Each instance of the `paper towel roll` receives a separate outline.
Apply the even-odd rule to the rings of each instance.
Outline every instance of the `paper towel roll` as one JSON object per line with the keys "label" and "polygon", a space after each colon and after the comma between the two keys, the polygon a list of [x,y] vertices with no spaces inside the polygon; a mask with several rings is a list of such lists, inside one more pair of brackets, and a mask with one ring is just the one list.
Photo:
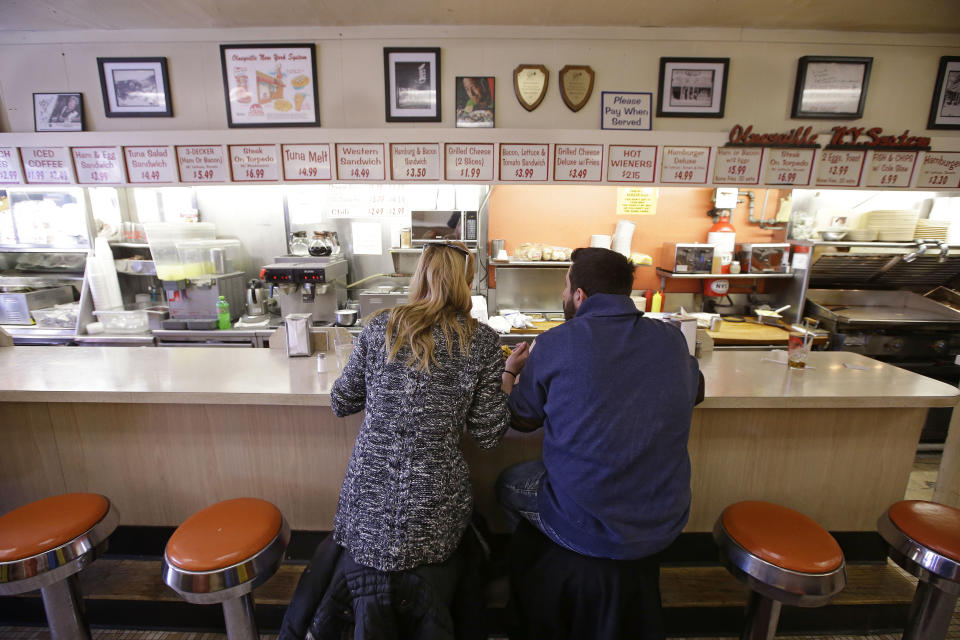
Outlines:
{"label": "paper towel roll", "polygon": [[631,254],[632,239],[635,228],[635,224],[633,222],[621,220],[617,224],[613,237],[612,246],[613,250],[629,258]]}
{"label": "paper towel roll", "polygon": [[611,245],[611,235],[591,235],[590,246],[591,247],[603,248],[610,249]]}

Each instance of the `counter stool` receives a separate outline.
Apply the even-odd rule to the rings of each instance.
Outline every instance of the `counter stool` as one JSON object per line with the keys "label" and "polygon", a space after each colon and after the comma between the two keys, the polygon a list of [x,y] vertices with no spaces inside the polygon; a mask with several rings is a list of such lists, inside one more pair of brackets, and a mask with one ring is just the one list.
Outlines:
{"label": "counter stool", "polygon": [[796,511],[773,503],[758,501],[745,501],[728,506],[714,525],[713,536],[721,551],[724,564],[736,578],[751,588],[745,624],[740,640],[769,640],[775,636],[782,604],[804,607],[816,607],[824,605],[845,586],[845,564],[841,549],[832,536],[812,519]]}
{"label": "counter stool", "polygon": [[920,579],[910,610],[908,622],[903,636],[903,640],[940,640],[945,639],[960,592],[960,510],[943,505],[925,501],[907,500],[895,503],[878,519],[878,531],[890,546],[888,554],[899,566]]}
{"label": "counter stool", "polygon": [[237,498],[216,503],[194,514],[178,527],[166,545],[162,567],[163,580],[186,601],[199,604],[222,603],[228,640],[255,640],[259,638],[254,612],[253,589],[263,583],[275,573],[281,562],[290,537],[290,529],[280,511],[270,503],[256,498]]}
{"label": "counter stool", "polygon": [[0,595],[14,595],[40,589],[49,629],[53,640],[87,640],[91,637],[84,610],[77,574],[106,550],[108,539],[117,526],[118,517],[109,500],[102,495],[87,493],[70,493],[40,500],[20,507],[0,517]]}

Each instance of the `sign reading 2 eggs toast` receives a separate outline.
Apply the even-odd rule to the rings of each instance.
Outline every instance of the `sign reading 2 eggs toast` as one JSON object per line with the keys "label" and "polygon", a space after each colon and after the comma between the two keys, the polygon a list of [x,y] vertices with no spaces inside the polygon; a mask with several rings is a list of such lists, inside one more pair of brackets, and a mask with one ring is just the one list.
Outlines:
{"label": "sign reading 2 eggs toast", "polygon": [[221,53],[224,89],[226,98],[228,125],[233,128],[240,127],[301,126],[320,125],[318,109],[318,91],[316,83],[315,44],[271,45],[221,45]]}

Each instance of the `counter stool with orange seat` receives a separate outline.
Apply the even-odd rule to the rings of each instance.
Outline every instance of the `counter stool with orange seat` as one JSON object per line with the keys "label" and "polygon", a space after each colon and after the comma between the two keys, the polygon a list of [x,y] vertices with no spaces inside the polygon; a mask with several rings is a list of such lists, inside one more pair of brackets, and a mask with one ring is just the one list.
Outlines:
{"label": "counter stool with orange seat", "polygon": [[844,587],[846,578],[844,557],[835,539],[815,521],[796,511],[773,503],[758,501],[746,501],[727,506],[714,526],[713,536],[721,551],[725,565],[736,578],[751,588],[745,627],[741,635],[742,640],[767,640],[775,636],[782,604],[804,607],[817,607],[825,604]]}
{"label": "counter stool with orange seat", "polygon": [[109,537],[117,526],[118,517],[109,500],[102,495],[87,493],[72,493],[47,498],[22,506],[0,517],[0,595],[13,595],[40,589],[49,629],[53,640],[88,640],[90,636],[77,576],[80,571],[105,551]]}
{"label": "counter stool with orange seat", "polygon": [[271,503],[255,498],[237,498],[216,503],[194,514],[178,527],[166,545],[162,567],[163,581],[188,602],[200,604],[222,603],[228,640],[254,640],[259,637],[254,614],[253,589],[263,583],[275,573],[282,561],[290,536],[290,528],[279,510]]}
{"label": "counter stool with orange seat", "polygon": [[879,533],[890,546],[888,554],[899,566],[920,579],[910,611],[907,626],[903,636],[903,640],[941,640],[945,638],[960,594],[960,510],[932,502],[913,500],[896,502],[878,520]]}

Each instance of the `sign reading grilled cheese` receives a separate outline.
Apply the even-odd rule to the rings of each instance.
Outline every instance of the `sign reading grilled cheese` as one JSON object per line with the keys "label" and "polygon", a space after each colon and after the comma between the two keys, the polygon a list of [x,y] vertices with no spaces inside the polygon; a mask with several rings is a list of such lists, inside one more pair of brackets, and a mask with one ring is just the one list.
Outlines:
{"label": "sign reading grilled cheese", "polygon": [[600,182],[602,178],[603,145],[575,145],[558,143],[554,145],[554,180],[560,182]]}
{"label": "sign reading grilled cheese", "polygon": [[451,143],[445,143],[445,179],[449,181],[477,181],[492,182],[494,178],[494,144]]}

